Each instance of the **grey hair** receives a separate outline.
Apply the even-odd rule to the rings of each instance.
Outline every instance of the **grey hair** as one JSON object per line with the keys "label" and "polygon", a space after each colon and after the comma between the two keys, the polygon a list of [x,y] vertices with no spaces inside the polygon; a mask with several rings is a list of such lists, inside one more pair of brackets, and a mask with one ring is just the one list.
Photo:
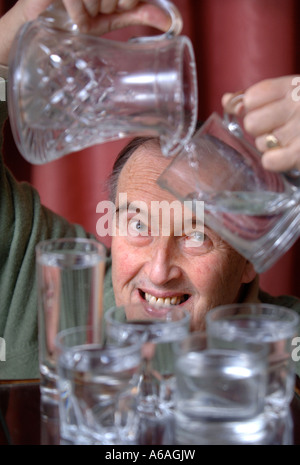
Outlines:
{"label": "grey hair", "polygon": [[109,198],[110,201],[115,202],[116,197],[119,178],[121,172],[126,163],[133,153],[140,147],[145,144],[149,142],[155,142],[159,143],[159,139],[156,137],[136,137],[129,142],[121,151],[118,155],[115,161],[113,166],[112,171],[107,181],[107,185]]}
{"label": "grey hair", "polygon": [[[119,178],[121,172],[124,166],[133,153],[140,147],[145,144],[149,142],[155,142],[158,144],[160,143],[158,137],[150,136],[145,137],[136,137],[129,142],[121,151],[118,155],[114,163],[111,174],[107,181],[107,186],[109,198],[110,201],[115,202],[116,197]],[[198,121],[196,125],[195,132],[202,126],[202,122]]]}

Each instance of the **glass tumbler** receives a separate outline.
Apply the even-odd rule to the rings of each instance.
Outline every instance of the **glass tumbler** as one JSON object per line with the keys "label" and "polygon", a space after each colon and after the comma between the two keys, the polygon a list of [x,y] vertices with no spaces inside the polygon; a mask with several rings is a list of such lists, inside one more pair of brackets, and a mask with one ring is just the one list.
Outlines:
{"label": "glass tumbler", "polygon": [[206,332],[193,332],[178,344],[174,345],[174,351],[176,355],[176,377],[175,430],[176,444],[183,445],[238,445],[273,444],[274,436],[274,427],[267,422],[263,413],[266,390],[266,349],[260,344],[248,344],[239,349],[215,347],[211,346]]}
{"label": "glass tumbler", "polygon": [[93,338],[95,342],[101,337],[103,304],[103,288],[106,265],[106,248],[95,240],[79,238],[64,238],[47,240],[39,243],[36,248],[37,282],[38,299],[39,347],[39,361],[40,365],[42,409],[46,416],[52,416],[51,409],[55,409],[58,403],[55,340],[56,334],[62,330],[82,325],[93,325],[94,333]]}
{"label": "glass tumbler", "polygon": [[174,370],[174,354],[172,346],[185,337],[190,332],[190,314],[178,306],[166,307],[161,307],[153,314],[146,304],[133,304],[122,307],[114,307],[105,312],[106,334],[108,342],[119,341],[142,342],[142,366],[137,388],[138,392],[138,410],[140,414],[139,444],[172,444],[174,435],[174,419],[173,415],[174,403],[174,385],[175,381]]}
{"label": "glass tumbler", "polygon": [[289,408],[294,392],[296,366],[293,355],[293,342],[299,333],[299,314],[288,308],[267,304],[244,304],[230,304],[214,308],[207,313],[206,320],[207,333],[211,344],[215,347],[238,347],[246,342],[261,343],[265,345],[268,352],[267,379],[267,389],[265,403],[265,412],[271,422],[277,423],[278,437],[278,443],[292,442],[292,427]]}
{"label": "glass tumbler", "polygon": [[55,341],[57,356],[57,363],[59,402],[60,432],[62,444],[92,445],[100,445],[135,444],[136,430],[138,426],[135,401],[136,391],[136,384],[135,377],[139,371],[141,358],[141,344],[128,341],[121,344],[107,345],[101,337],[94,343],[94,327],[83,326],[65,330],[58,333]]}

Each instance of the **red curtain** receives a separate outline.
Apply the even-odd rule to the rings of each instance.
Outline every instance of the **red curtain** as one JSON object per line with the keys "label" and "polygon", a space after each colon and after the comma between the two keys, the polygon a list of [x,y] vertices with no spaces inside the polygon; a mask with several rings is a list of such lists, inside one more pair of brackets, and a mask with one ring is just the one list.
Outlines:
{"label": "red curtain", "polygon": [[[242,89],[262,79],[290,74],[296,74],[299,67],[298,43],[299,39],[298,27],[299,7],[297,0],[173,0],[181,12],[184,22],[183,34],[189,36],[193,43],[197,59],[197,67],[199,83],[199,119],[205,120],[212,111],[221,111],[220,99],[224,92]],[[43,203],[71,221],[80,223],[88,230],[96,234],[96,223],[98,219],[96,209],[97,203],[107,197],[105,182],[117,154],[126,141],[119,141],[98,146],[66,156],[62,159],[43,166],[31,166],[18,154],[11,136],[9,125],[7,125],[5,148],[7,164],[11,167],[18,179],[29,181],[39,190]],[[300,242],[298,241],[272,268],[261,276],[261,287],[274,295],[285,293],[300,296],[300,279],[297,267],[300,257]],[[0,1],[0,7],[3,12],[15,2]],[[116,38],[122,38],[124,32],[118,31]],[[140,27],[137,34],[147,33]]]}

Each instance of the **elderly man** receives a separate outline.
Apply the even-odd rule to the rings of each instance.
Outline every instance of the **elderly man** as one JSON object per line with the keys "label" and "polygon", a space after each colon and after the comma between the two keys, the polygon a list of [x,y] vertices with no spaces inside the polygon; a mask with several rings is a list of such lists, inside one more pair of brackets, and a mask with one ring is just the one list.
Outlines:
{"label": "elderly man", "polygon": [[[171,204],[175,198],[157,185],[157,179],[170,160],[163,157],[157,139],[137,139],[128,145],[117,159],[111,179],[112,190],[116,204],[118,218],[126,225],[126,235],[115,234],[112,239],[111,258],[105,280],[104,304],[106,309],[115,304],[120,305],[143,301],[158,313],[161,304],[180,305],[191,313],[193,329],[202,329],[205,313],[217,305],[234,302],[268,302],[286,306],[300,311],[300,302],[292,297],[273,298],[259,290],[258,278],[251,263],[241,256],[208,227],[198,230],[194,227],[177,236],[171,223],[169,235],[159,234],[153,235],[141,218],[137,219],[127,206],[138,200],[151,211],[151,202],[165,200]],[[18,184],[1,160],[0,173],[0,293],[1,297],[0,312],[0,337],[5,339],[7,352],[6,363],[0,362],[0,378],[38,378],[37,322],[35,268],[35,245],[42,240],[57,237],[83,237],[90,236],[78,225],[73,225],[42,206],[37,193],[29,184]],[[114,1],[94,2],[99,10],[92,9],[93,2],[64,1],[71,16],[86,28],[93,27],[103,33],[108,27],[116,27],[137,22],[150,23],[146,14],[148,5],[138,5],[138,0]],[[27,0],[19,0],[14,8],[0,19],[1,36],[8,39],[0,43],[0,63],[6,65],[9,48],[17,29],[24,21],[35,18],[51,1],[31,2]],[[5,103],[0,109],[2,125],[6,115]],[[127,204],[119,204],[120,194],[126,194]],[[161,29],[168,29],[167,19],[161,22]],[[111,21],[99,13],[113,14]],[[118,7],[117,20],[114,11]],[[275,89],[278,83],[271,82]],[[280,95],[284,94],[280,87]]]}

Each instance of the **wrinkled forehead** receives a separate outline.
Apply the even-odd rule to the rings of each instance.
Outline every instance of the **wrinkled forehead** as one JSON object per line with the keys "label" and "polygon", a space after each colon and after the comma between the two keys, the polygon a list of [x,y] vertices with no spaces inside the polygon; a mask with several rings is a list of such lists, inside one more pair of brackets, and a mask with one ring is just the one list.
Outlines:
{"label": "wrinkled forehead", "polygon": [[157,180],[166,167],[170,164],[172,160],[162,155],[158,142],[155,140],[147,141],[147,142],[136,150],[125,164],[120,174],[118,182],[116,204],[118,203],[118,198],[120,193],[126,193],[130,201],[137,200],[144,200],[148,201],[155,200],[166,200],[170,202],[174,201],[175,197],[167,191],[163,189],[157,184]]}

